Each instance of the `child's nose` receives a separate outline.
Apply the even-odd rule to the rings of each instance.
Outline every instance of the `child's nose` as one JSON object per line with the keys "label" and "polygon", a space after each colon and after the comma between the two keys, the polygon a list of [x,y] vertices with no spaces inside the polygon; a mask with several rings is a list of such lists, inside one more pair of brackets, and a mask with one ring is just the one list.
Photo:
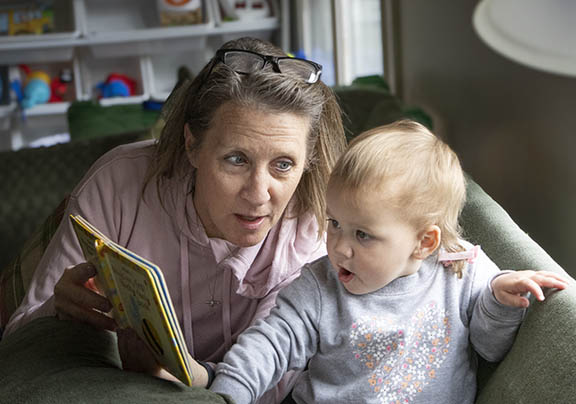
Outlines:
{"label": "child's nose", "polygon": [[341,235],[340,234],[335,242],[334,249],[336,253],[346,258],[351,258],[353,254],[353,250],[349,242],[348,241],[345,236]]}

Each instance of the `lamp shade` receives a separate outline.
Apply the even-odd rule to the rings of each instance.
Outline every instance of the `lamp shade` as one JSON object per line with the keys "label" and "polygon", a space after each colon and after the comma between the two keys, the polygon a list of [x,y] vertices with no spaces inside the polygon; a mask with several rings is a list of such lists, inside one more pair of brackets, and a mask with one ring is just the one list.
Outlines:
{"label": "lamp shade", "polygon": [[497,52],[519,63],[544,71],[563,75],[576,76],[576,1],[572,0],[482,0],[476,7],[473,18],[473,24],[476,32],[482,40]]}

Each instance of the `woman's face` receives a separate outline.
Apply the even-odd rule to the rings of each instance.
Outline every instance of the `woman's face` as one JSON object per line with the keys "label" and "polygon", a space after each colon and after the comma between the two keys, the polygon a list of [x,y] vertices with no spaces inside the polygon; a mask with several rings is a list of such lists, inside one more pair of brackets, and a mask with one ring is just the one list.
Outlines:
{"label": "woman's face", "polygon": [[[196,169],[196,175],[194,199],[195,208],[209,237],[224,239],[240,247],[252,246],[264,239],[270,229],[278,222],[297,187],[306,165],[306,146],[310,119],[288,113],[272,113],[226,103],[217,110],[212,125],[204,135],[200,148],[188,153],[189,160]],[[187,145],[191,144],[193,135],[187,130]]]}

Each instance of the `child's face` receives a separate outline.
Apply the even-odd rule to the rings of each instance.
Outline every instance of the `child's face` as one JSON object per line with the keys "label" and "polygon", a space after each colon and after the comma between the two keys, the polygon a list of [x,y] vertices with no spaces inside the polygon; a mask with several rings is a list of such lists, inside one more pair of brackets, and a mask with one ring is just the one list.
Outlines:
{"label": "child's face", "polygon": [[350,293],[361,295],[373,292],[385,286],[397,278],[418,272],[421,262],[414,255],[419,246],[418,232],[411,224],[404,220],[391,208],[387,207],[377,192],[369,192],[358,196],[352,191],[344,191],[331,185],[327,192],[327,211],[329,219],[327,235],[327,248],[330,261],[333,267],[338,273],[339,280]]}

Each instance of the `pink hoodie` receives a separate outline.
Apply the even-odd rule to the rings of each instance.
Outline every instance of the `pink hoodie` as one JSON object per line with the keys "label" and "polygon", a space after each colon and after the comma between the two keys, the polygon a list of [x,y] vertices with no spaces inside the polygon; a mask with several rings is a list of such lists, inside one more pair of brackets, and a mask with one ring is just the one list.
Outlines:
{"label": "pink hoodie", "polygon": [[[298,276],[301,265],[326,254],[325,244],[317,240],[317,223],[312,215],[291,219],[283,219],[272,228],[265,240],[253,247],[239,248],[221,239],[208,238],[196,214],[187,182],[169,179],[163,189],[164,207],[159,202],[155,180],[150,181],[142,199],[141,195],[144,178],[153,155],[154,148],[152,140],[121,146],[104,155],[95,163],[72,193],[63,222],[58,229],[38,267],[24,301],[11,318],[5,331],[7,335],[34,318],[54,315],[53,289],[65,268],[85,261],[67,214],[81,214],[111,239],[158,265],[162,269],[191,355],[199,360],[218,362],[243,330],[256,320],[265,316],[274,305],[277,292]],[[212,307],[206,303],[212,299],[222,302]]]}

